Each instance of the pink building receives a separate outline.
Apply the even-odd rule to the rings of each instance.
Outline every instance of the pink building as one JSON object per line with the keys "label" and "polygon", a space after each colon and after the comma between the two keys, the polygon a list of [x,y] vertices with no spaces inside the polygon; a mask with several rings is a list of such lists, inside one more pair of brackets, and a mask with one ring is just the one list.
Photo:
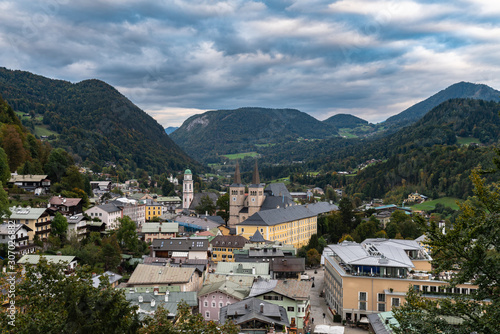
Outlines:
{"label": "pink building", "polygon": [[250,291],[250,287],[238,284],[228,280],[224,280],[206,285],[204,285],[198,294],[199,311],[202,315],[205,321],[209,321],[211,320],[217,322],[219,321],[220,308],[240,301],[247,297]]}

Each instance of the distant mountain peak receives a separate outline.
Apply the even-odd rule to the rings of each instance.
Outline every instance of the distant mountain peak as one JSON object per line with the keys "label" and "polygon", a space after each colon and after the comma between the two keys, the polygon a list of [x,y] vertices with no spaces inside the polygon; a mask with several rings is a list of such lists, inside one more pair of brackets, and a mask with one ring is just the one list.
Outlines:
{"label": "distant mountain peak", "polygon": [[500,92],[484,84],[479,84],[462,81],[454,84],[442,90],[428,98],[414,105],[400,113],[389,118],[383,123],[388,124],[400,124],[400,126],[406,126],[416,121],[424,116],[429,110],[448,100],[458,98],[469,98],[490,101],[500,102]]}

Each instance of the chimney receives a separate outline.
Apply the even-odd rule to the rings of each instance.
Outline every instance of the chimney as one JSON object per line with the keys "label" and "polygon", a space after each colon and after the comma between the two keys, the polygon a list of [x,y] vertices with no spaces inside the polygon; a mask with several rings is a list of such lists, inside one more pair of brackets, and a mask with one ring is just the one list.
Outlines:
{"label": "chimney", "polygon": [[248,309],[248,304],[245,304],[245,309]]}
{"label": "chimney", "polygon": [[262,302],[260,305],[260,312],[263,313],[264,309],[264,305]]}
{"label": "chimney", "polygon": [[169,290],[167,290],[165,296],[165,302],[168,302],[169,296]]}
{"label": "chimney", "polygon": [[144,296],[140,295],[138,297],[138,302],[141,303],[143,302],[143,297]]}
{"label": "chimney", "polygon": [[151,307],[154,307],[155,305],[155,299],[152,299],[151,302]]}
{"label": "chimney", "polygon": [[252,275],[255,275],[256,274],[256,270],[254,265],[252,268]]}

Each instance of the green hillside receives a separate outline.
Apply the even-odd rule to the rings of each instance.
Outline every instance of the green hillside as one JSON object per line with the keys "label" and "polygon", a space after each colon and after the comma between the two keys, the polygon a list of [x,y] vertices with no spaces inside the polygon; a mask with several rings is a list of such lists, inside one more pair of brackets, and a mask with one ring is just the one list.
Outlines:
{"label": "green hillside", "polygon": [[[76,162],[89,163],[94,162],[98,164],[115,163],[129,170],[141,168],[156,174],[162,173],[168,170],[181,170],[188,166],[194,169],[201,169],[201,166],[188,157],[166,134],[164,128],[110,85],[95,79],[87,80],[74,84],[66,81],[50,79],[22,71],[12,71],[0,67],[0,93],[15,111],[26,113],[35,112],[34,120],[26,119],[23,123],[39,135],[48,135],[53,132],[58,134],[57,139],[51,142],[53,146],[63,148],[72,154]],[[42,118],[41,122],[36,120]]]}
{"label": "green hillside", "polygon": [[216,110],[193,116],[186,120],[181,127],[171,134],[172,139],[189,154],[195,158],[205,162],[216,162],[218,156],[243,152],[250,152],[263,147],[278,143],[295,142],[300,140],[321,139],[338,135],[337,130],[332,126],[323,123],[309,115],[294,109],[241,108],[234,110]]}

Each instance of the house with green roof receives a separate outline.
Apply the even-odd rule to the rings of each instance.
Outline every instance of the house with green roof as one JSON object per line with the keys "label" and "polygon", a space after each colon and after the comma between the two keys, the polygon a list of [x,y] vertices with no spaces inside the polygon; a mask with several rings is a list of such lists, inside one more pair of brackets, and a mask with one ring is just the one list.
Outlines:
{"label": "house with green roof", "polygon": [[65,272],[73,272],[77,265],[77,256],[48,255],[37,255],[29,254],[25,255],[19,259],[17,263],[24,266],[29,265],[37,265],[42,258],[46,260],[48,264],[61,264],[66,265]]}
{"label": "house with green roof", "polygon": [[28,232],[29,241],[33,241],[36,235],[41,240],[46,240],[50,234],[51,228],[51,218],[50,214],[46,208],[17,207],[12,207],[9,209],[11,213],[9,218],[4,220],[12,221],[18,224],[23,224],[27,226],[32,230]]}
{"label": "house with green roof", "polygon": [[137,312],[141,320],[143,320],[149,316],[153,317],[159,307],[163,307],[168,313],[168,317],[173,320],[177,314],[177,310],[178,304],[182,301],[186,302],[191,309],[195,308],[198,305],[197,300],[196,292],[186,291],[188,292],[170,292],[168,289],[164,295],[160,295],[155,292],[136,292],[132,290],[125,290],[125,296],[127,300],[131,305],[138,306]]}
{"label": "house with green roof", "polygon": [[217,274],[233,275],[246,276],[251,276],[255,278],[270,278],[269,263],[262,263],[240,262],[218,262],[215,272]]}

